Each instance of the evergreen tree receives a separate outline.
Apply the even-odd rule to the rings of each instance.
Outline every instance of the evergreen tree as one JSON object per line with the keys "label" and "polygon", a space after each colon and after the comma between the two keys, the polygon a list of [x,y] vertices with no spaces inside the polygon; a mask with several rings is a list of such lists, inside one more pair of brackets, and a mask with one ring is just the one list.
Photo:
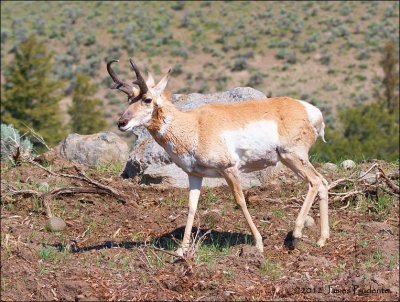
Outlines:
{"label": "evergreen tree", "polygon": [[381,100],[385,108],[391,113],[398,112],[399,108],[399,94],[398,90],[399,84],[399,66],[398,53],[396,53],[396,45],[392,40],[386,43],[384,48],[382,58],[380,64],[384,72],[384,77],[382,83],[384,87],[384,95],[380,97]]}
{"label": "evergreen tree", "polygon": [[44,43],[39,41],[38,42],[33,35],[18,45],[14,52],[14,59],[5,69],[5,82],[2,101],[2,122],[13,125],[22,132],[27,131],[25,124],[32,128],[42,136],[48,144],[54,144],[61,140],[65,134],[60,111],[59,104],[61,97],[56,91],[61,87],[61,82],[51,80],[52,54],[48,52]]}
{"label": "evergreen tree", "polygon": [[69,125],[72,132],[83,134],[89,134],[97,132],[104,129],[105,125],[105,117],[101,108],[102,104],[101,100],[92,98],[96,91],[95,85],[90,82],[90,78],[88,76],[81,74],[76,74],[76,84],[73,95],[72,105],[68,109],[68,113],[70,114],[71,118]]}

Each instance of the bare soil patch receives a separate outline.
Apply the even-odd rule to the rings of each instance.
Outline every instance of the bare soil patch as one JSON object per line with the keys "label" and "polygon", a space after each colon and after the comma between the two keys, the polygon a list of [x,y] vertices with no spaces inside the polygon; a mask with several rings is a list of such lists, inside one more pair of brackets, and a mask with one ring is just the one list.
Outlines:
{"label": "bare soil patch", "polygon": [[[293,226],[307,186],[290,172],[284,170],[263,187],[246,190],[249,210],[264,239],[264,258],[259,257],[251,251],[252,240],[250,232],[240,210],[235,204],[228,188],[203,189],[193,232],[202,234],[211,229],[191,263],[184,262],[149,246],[173,252],[182,238],[187,212],[187,190],[138,186],[134,180],[122,180],[119,175],[82,168],[88,176],[118,190],[129,197],[124,205],[108,194],[82,194],[60,195],[51,201],[50,207],[54,215],[64,219],[68,227],[61,233],[52,233],[45,229],[47,218],[45,209],[35,197],[28,194],[9,196],[5,183],[11,184],[19,189],[43,190],[82,185],[79,181],[51,176],[43,170],[29,164],[23,164],[17,168],[2,167],[1,256],[1,295],[3,301],[42,300],[73,300],[77,301],[116,300],[195,300],[200,301],[229,300],[360,300],[399,300],[399,199],[380,191],[377,198],[367,196],[353,199],[345,209],[347,201],[335,202],[330,197],[330,215],[331,237],[326,246],[320,249],[315,244],[319,234],[318,202],[314,204],[310,214],[315,220],[316,226],[305,229],[303,238],[294,250],[284,248],[284,239]],[[53,155],[48,157],[48,167],[58,173],[74,173],[73,164]],[[349,171],[325,172],[316,164],[317,168],[330,182],[350,175]],[[386,174],[398,170],[398,166],[379,162]],[[367,161],[357,168],[364,171],[373,163]]]}

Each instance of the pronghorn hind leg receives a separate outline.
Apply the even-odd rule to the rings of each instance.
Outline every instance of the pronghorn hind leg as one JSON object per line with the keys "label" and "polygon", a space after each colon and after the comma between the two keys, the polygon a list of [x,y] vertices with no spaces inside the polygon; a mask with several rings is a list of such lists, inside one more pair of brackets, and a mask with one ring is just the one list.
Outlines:
{"label": "pronghorn hind leg", "polygon": [[[316,197],[319,196],[321,227],[321,234],[317,243],[319,246],[323,246],[329,237],[328,208],[328,182],[316,170],[309,161],[307,157],[298,155],[296,152],[286,152],[288,151],[280,153],[281,161],[303,179],[308,181],[309,189],[303,204],[301,208],[295,223],[295,227],[293,233],[286,238],[285,243],[290,247],[294,247],[296,237],[297,238],[301,238],[305,219]],[[290,243],[291,238],[294,242]]]}
{"label": "pronghorn hind leg", "polygon": [[253,235],[257,249],[263,254],[263,245],[262,238],[253,221],[247,208],[245,199],[239,180],[239,174],[237,168],[231,166],[230,168],[223,170],[222,173],[227,182],[231,189],[234,196],[235,200],[240,207],[244,215]]}

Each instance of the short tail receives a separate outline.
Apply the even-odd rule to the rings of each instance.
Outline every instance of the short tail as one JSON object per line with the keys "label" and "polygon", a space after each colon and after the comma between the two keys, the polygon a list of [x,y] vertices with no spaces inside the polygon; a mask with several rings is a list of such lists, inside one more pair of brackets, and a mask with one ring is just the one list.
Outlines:
{"label": "short tail", "polygon": [[326,123],[322,122],[320,127],[318,131],[318,135],[321,137],[324,143],[327,143],[324,137],[325,131],[324,133],[325,124]]}

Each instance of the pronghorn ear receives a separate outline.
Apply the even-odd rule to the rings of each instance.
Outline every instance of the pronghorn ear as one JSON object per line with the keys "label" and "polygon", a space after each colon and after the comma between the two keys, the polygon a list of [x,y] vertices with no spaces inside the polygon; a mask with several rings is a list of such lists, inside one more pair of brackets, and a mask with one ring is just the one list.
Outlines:
{"label": "pronghorn ear", "polygon": [[148,74],[148,78],[146,82],[146,85],[150,88],[155,86],[155,81],[151,73],[149,72]]}
{"label": "pronghorn ear", "polygon": [[165,89],[167,85],[170,72],[171,72],[171,69],[169,69],[168,73],[160,80],[158,84],[151,89],[154,99],[155,97],[156,103],[159,106],[163,105],[162,104],[162,100],[161,96]]}

